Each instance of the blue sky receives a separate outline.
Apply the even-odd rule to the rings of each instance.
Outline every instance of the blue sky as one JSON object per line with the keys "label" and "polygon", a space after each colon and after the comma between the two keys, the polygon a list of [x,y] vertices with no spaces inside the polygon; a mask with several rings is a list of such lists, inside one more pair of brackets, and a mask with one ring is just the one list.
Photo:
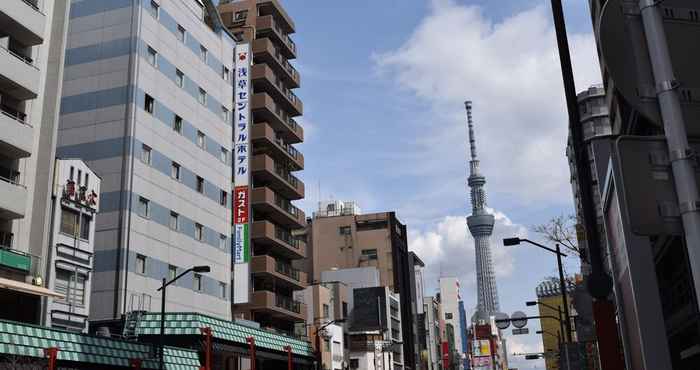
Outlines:
{"label": "blue sky", "polygon": [[[306,183],[307,198],[298,204],[310,215],[319,199],[356,200],[365,212],[395,210],[409,229],[409,245],[426,261],[426,294],[433,294],[438,276],[456,275],[461,279],[466,307],[475,306],[473,242],[468,235],[464,218],[469,212],[467,188],[466,121],[462,101],[473,100],[479,154],[487,180],[488,202],[498,219],[492,243],[502,311],[525,310],[524,301],[534,298],[534,288],[543,277],[556,274],[555,259],[542,251],[523,246],[505,250],[499,239],[514,235],[536,237],[528,228],[557,215],[572,213],[571,189],[564,151],[566,136],[566,114],[548,0],[458,0],[386,0],[330,1],[287,0],[283,3],[297,24],[297,33],[294,37],[300,51],[296,65],[302,75],[302,87],[296,92],[304,100],[305,114],[299,121],[305,126],[306,142],[299,147],[305,153],[306,169],[299,175]],[[567,0],[565,4],[579,91],[600,79],[586,1]],[[539,336],[512,337],[509,352],[538,350]],[[513,363],[521,369],[544,368],[542,362],[513,359]],[[570,260],[568,270],[577,271],[575,260]],[[533,334],[538,324],[528,324]]]}

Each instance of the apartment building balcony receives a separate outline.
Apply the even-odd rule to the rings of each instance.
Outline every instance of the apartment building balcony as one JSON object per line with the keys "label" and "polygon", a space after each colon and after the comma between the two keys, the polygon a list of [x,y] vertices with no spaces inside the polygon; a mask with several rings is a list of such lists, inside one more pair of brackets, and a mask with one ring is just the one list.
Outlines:
{"label": "apartment building balcony", "polygon": [[272,15],[265,15],[256,17],[256,38],[262,38],[267,37],[273,40],[279,47],[281,53],[288,59],[295,59],[297,56],[297,50],[296,45],[293,40],[289,37],[288,33],[279,22],[276,21]]}
{"label": "apartment building balcony", "polygon": [[4,33],[28,46],[38,45],[43,42],[46,22],[46,16],[39,10],[36,0],[2,0],[0,3],[0,28]]}
{"label": "apartment building balcony", "polygon": [[287,230],[268,221],[254,221],[252,224],[251,241],[252,239],[257,254],[264,254],[269,250],[274,249],[275,253],[289,259],[301,259],[306,257],[306,250],[304,242],[297,239]]}
{"label": "apartment building balcony", "polygon": [[265,152],[276,158],[281,158],[287,161],[292,165],[294,170],[302,170],[304,167],[304,155],[296,149],[293,145],[286,143],[283,139],[279,138],[276,132],[268,122],[263,123],[253,124],[251,132],[251,138],[254,150],[254,154]]}
{"label": "apartment building balcony", "polygon": [[303,104],[299,98],[286,86],[284,79],[278,78],[268,64],[254,64],[251,69],[251,78],[255,92],[267,92],[275,101],[279,103],[284,110],[294,116],[303,115]]}
{"label": "apartment building balcony", "polygon": [[40,77],[39,71],[31,59],[7,48],[0,46],[0,95],[8,95],[20,100],[34,99],[38,96]]}
{"label": "apartment building balcony", "polygon": [[280,133],[283,139],[288,143],[293,144],[303,142],[303,128],[279,105],[266,93],[256,93],[252,95],[251,103],[251,107],[254,117],[255,123],[267,122],[272,126],[275,131]]}
{"label": "apartment building balcony", "polygon": [[300,290],[306,288],[307,274],[294,268],[288,263],[276,259],[270,256],[262,255],[260,256],[252,256],[250,268],[253,275],[258,275],[265,276],[277,279],[278,283],[284,284],[289,286],[295,290]]}
{"label": "apartment building balcony", "polygon": [[287,85],[291,88],[296,88],[300,87],[300,77],[299,73],[291,64],[278,50],[278,49],[269,38],[262,38],[253,40],[252,45],[252,51],[254,55],[255,62],[259,64],[267,64],[274,70],[277,75],[283,77]]}
{"label": "apartment building balcony", "polygon": [[32,279],[37,276],[41,276],[41,258],[24,252],[3,246],[0,249],[0,269],[4,270],[3,276],[12,278],[14,280],[31,283]]}
{"label": "apartment building balcony", "polygon": [[274,317],[294,321],[305,321],[307,308],[305,304],[304,304],[294,300],[290,297],[286,297],[269,291],[254,291],[251,295],[251,300],[249,306],[252,311],[262,311]]}
{"label": "apartment building balcony", "polygon": [[251,166],[254,186],[265,186],[270,188],[287,199],[292,200],[303,199],[305,191],[304,184],[285,167],[284,163],[273,160],[268,154],[257,154],[252,157]]}
{"label": "apartment building balcony", "polygon": [[26,115],[9,107],[0,105],[0,150],[6,158],[15,159],[24,158],[31,155],[34,136],[34,132],[33,127],[26,123]]}
{"label": "apartment building balcony", "polygon": [[305,218],[305,213],[301,210],[293,205],[287,200],[280,196],[270,189],[265,187],[253,188],[251,200],[251,204],[254,210],[256,216],[263,215],[266,219],[270,219],[277,224],[294,229],[304,227],[306,223]]}
{"label": "apartment building balcony", "polygon": [[26,212],[27,194],[27,188],[19,183],[20,175],[18,171],[0,167],[0,219],[4,219],[6,220],[23,218]]}

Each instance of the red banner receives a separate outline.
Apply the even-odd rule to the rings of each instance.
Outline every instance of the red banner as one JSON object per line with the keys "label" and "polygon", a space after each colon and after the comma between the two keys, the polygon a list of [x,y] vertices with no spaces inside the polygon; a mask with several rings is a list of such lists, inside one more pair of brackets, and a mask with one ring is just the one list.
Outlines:
{"label": "red banner", "polygon": [[449,343],[447,342],[443,342],[442,345],[443,368],[447,370],[450,366],[449,359]]}
{"label": "red banner", "polygon": [[234,201],[233,216],[234,224],[247,224],[249,220],[248,209],[249,199],[248,194],[248,186],[239,186],[234,189]]}

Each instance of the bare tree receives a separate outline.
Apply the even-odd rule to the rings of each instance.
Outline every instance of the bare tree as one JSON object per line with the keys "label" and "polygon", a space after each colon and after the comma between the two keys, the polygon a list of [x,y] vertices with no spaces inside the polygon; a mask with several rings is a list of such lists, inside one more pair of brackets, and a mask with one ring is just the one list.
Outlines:
{"label": "bare tree", "polygon": [[580,257],[582,253],[581,249],[578,244],[576,229],[577,220],[575,215],[561,215],[552,218],[546,223],[533,226],[531,230],[543,236],[546,241],[560,244],[562,248]]}

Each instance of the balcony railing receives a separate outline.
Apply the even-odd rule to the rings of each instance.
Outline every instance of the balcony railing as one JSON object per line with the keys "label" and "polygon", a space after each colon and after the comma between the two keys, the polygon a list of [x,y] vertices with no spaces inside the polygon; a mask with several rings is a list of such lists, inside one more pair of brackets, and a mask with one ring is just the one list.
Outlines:
{"label": "balcony railing", "polygon": [[288,311],[290,311],[298,314],[301,313],[301,302],[296,301],[291,298],[276,294],[275,299],[275,305]]}
{"label": "balcony railing", "polygon": [[299,213],[299,209],[293,205],[290,201],[276,194],[275,195],[275,204],[289,214],[294,217],[298,217]]}
{"label": "balcony railing", "polygon": [[288,277],[292,278],[293,280],[300,281],[300,272],[299,270],[294,268],[289,264],[276,260],[276,264],[275,268],[276,272],[277,272]]}
{"label": "balcony railing", "polygon": [[30,125],[26,122],[26,118],[28,116],[24,113],[17,110],[6,105],[0,105],[0,113],[1,113],[23,124]]}
{"label": "balcony railing", "polygon": [[276,137],[275,142],[291,156],[295,159],[299,159],[301,154],[300,153],[297,149],[290,144],[285,143],[282,139]]}
{"label": "balcony railing", "polygon": [[33,59],[29,57],[18,53],[3,46],[0,46],[0,49],[4,50],[16,58],[19,59],[34,69],[38,71],[39,69],[33,63]]}
{"label": "balcony railing", "polygon": [[4,231],[0,231],[0,248],[12,248],[13,244],[13,237],[14,237],[13,233]]}
{"label": "balcony railing", "polygon": [[24,186],[20,184],[20,172],[15,170],[6,168],[4,167],[0,167],[0,181],[8,182],[8,183],[19,186]]}
{"label": "balcony railing", "polygon": [[24,252],[9,248],[0,248],[0,266],[22,271],[31,276],[41,276],[41,258]]}
{"label": "balcony railing", "polygon": [[277,226],[275,226],[275,237],[278,239],[283,241],[296,249],[299,249],[299,240],[296,239],[289,231],[285,230],[284,229]]}
{"label": "balcony railing", "polygon": [[285,168],[280,164],[276,162],[275,165],[275,173],[281,177],[289,184],[296,189],[299,185],[299,179],[297,178],[293,175]]}

